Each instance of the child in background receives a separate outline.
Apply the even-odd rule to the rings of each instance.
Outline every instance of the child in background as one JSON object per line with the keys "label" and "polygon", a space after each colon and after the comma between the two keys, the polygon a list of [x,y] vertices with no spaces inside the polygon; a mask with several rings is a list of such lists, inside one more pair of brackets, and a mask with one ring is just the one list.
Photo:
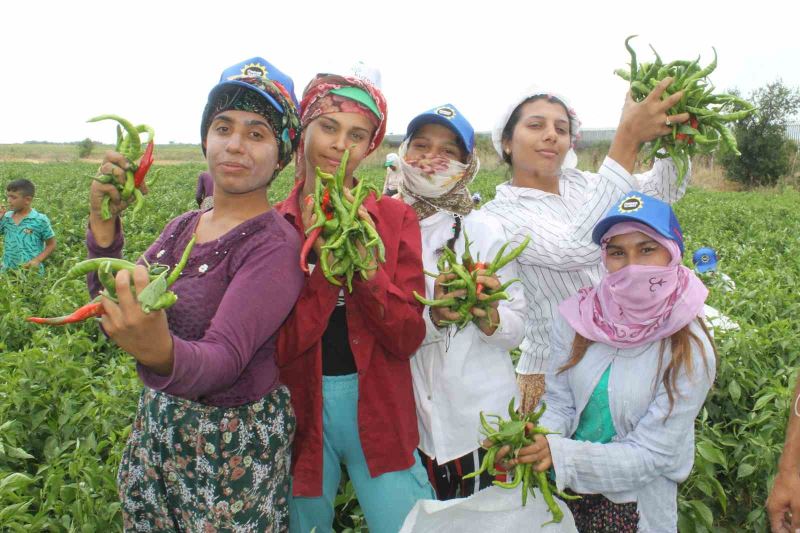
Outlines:
{"label": "child in background", "polygon": [[6,196],[9,208],[0,205],[0,232],[4,237],[4,251],[0,271],[20,267],[36,269],[43,275],[44,269],[42,263],[52,252],[56,246],[56,240],[48,217],[31,207],[35,191],[34,183],[26,179],[18,179],[8,183]]}

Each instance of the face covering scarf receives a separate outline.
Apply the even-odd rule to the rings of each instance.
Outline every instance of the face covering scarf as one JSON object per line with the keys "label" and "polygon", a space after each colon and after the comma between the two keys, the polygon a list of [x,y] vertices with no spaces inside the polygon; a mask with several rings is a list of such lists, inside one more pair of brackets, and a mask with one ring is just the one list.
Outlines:
{"label": "face covering scarf", "polygon": [[633,222],[624,222],[612,226],[602,239],[602,256],[606,264],[606,243],[614,236],[637,231],[643,233],[667,249],[671,255],[670,263],[666,266],[630,265],[604,277],[596,287],[579,289],[579,293],[562,302],[558,310],[576,332],[588,339],[618,348],[633,348],[668,337],[678,331],[701,315],[708,290],[693,271],[680,264],[681,256],[677,243],[660,235],[648,226]]}
{"label": "face covering scarf", "polygon": [[479,157],[473,152],[466,163],[444,157],[438,157],[407,161],[405,157],[410,139],[402,143],[399,152],[400,191],[403,200],[414,208],[421,220],[441,210],[457,216],[466,216],[473,208],[473,202],[467,187],[474,178],[480,167]]}

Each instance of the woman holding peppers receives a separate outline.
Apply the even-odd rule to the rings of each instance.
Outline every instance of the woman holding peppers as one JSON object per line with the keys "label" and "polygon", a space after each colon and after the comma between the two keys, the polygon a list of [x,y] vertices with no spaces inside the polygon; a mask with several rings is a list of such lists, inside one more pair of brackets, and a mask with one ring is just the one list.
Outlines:
{"label": "woman holding peppers", "polygon": [[535,88],[527,91],[504,112],[492,132],[492,140],[497,153],[510,166],[511,180],[497,187],[495,198],[484,206],[501,221],[508,239],[515,245],[530,236],[532,241],[517,260],[529,308],[525,336],[517,369],[525,413],[531,410],[544,390],[544,377],[550,350],[550,330],[560,302],[575,293],[580,287],[596,283],[601,277],[600,249],[590,238],[591,229],[619,196],[631,190],[638,189],[672,203],[683,196],[688,182],[688,174],[679,187],[676,165],[669,159],[658,159],[651,170],[641,175],[631,175],[641,143],[672,132],[671,124],[688,121],[688,114],[668,115],[668,111],[683,95],[679,92],[661,100],[672,79],[666,77],[643,102],[635,103],[628,93],[618,128],[606,159],[597,173],[576,170],[577,158],[573,149],[579,133],[580,121],[566,98],[555,92]]}
{"label": "woman holding peppers", "polygon": [[[298,140],[292,129],[299,121],[292,80],[262,58],[253,58],[228,68],[210,93],[201,121],[202,144],[214,182],[214,209],[188,212],[171,221],[143,256],[149,264],[175,265],[190,239],[196,240],[184,268],[172,287],[179,300],[167,311],[145,313],[128,290],[117,290],[118,302],[104,297],[102,325],[111,340],[137,360],[137,371],[145,385],[121,464],[118,481],[125,529],[131,531],[288,530],[289,451],[296,425],[287,387],[279,382],[275,350],[278,329],[290,311],[302,286],[302,275],[296,267],[301,243],[294,229],[269,204],[266,193],[271,182],[292,157]],[[125,207],[114,185],[93,181],[87,245],[91,256],[120,257],[123,245],[122,223],[118,215]],[[148,284],[148,270],[138,265],[132,276],[122,269],[115,278],[117,288],[133,284],[140,295]],[[99,172],[122,180],[131,162],[111,151],[104,160]],[[99,210],[105,194],[111,195],[112,219],[104,220]],[[100,285],[90,275],[90,290],[96,294]]]}
{"label": "woman holding peppers", "polygon": [[[462,318],[446,307],[426,307],[424,314],[426,329],[425,339],[411,362],[420,438],[419,451],[438,499],[466,497],[491,484],[493,478],[487,474],[467,480],[462,477],[477,470],[486,452],[478,445],[480,436],[476,423],[480,412],[503,412],[512,398],[520,400],[509,352],[523,340],[526,308],[521,284],[513,283],[506,289],[509,299],[494,302],[485,310],[474,306],[471,311],[475,318],[461,331],[445,322]],[[472,126],[455,106],[446,104],[421,113],[409,123],[405,139],[399,150],[398,168],[400,196],[412,206],[420,221],[424,267],[427,272],[438,272],[437,263],[447,247],[461,259],[467,247],[475,268],[483,264],[476,281],[486,289],[497,289],[505,282],[516,278],[516,263],[512,261],[491,275],[484,269],[505,243],[502,228],[492,215],[475,209],[468,186],[479,170],[480,163],[475,150],[475,138]],[[430,299],[458,297],[465,293],[464,289],[448,290],[448,275],[441,274],[436,278],[426,277],[426,296]],[[485,292],[477,298],[487,299]]]}
{"label": "woman holding peppers", "polygon": [[568,503],[580,533],[610,532],[677,532],[677,485],[688,477],[694,460],[694,423],[715,378],[716,354],[713,342],[701,316],[708,291],[693,271],[681,265],[684,244],[680,226],[670,206],[653,197],[635,191],[621,197],[590,234],[593,241],[601,250],[604,275],[596,286],[583,288],[559,306],[560,315],[555,321],[544,402],[548,406],[538,424],[555,433],[535,436],[533,444],[522,448],[510,463],[532,463],[538,472],[552,468],[558,490],[570,489],[582,497]]}
{"label": "woman holding peppers", "polygon": [[[356,276],[350,292],[328,281],[319,265],[312,269],[297,303],[280,332],[277,351],[282,380],[289,386],[298,420],[292,468],[291,530],[305,533],[315,528],[319,533],[331,531],[342,463],[346,466],[371,532],[396,532],[416,501],[433,495],[419,457],[414,453],[419,442],[409,361],[426,333],[421,310],[412,293],[424,291],[419,227],[414,209],[394,199],[369,196],[358,209],[361,220],[375,227],[385,246],[385,262],[379,263],[361,248],[361,261],[366,262],[366,279]],[[334,174],[346,151],[350,150],[344,178],[344,189],[352,189],[356,182],[354,173],[360,162],[381,143],[386,127],[386,105],[383,95],[371,82],[358,78],[322,74],[315,77],[305,89],[302,101],[302,135],[296,160],[298,184],[278,207],[300,236],[316,222],[309,196],[315,192],[316,169]],[[307,262],[319,262],[324,239],[318,238]]]}

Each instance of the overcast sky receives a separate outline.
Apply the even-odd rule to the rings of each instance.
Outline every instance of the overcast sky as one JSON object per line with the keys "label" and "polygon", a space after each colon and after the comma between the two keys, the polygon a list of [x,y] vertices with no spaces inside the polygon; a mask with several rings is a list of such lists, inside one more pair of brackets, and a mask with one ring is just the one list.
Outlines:
{"label": "overcast sky", "polygon": [[647,45],[651,43],[665,60],[702,56],[702,65],[711,60],[714,45],[719,55],[719,66],[711,79],[720,90],[738,87],[744,94],[780,77],[788,86],[800,86],[800,29],[795,14],[786,11],[793,2],[766,0],[745,3],[696,0],[692,2],[527,1],[485,0],[480,2],[427,0],[402,2],[313,0],[193,2],[173,0],[120,2],[4,1],[0,21],[0,144],[31,140],[74,141],[87,137],[106,142],[114,140],[114,127],[109,123],[86,124],[86,118],[112,112],[155,128],[157,142],[199,142],[199,119],[208,93],[224,68],[252,56],[264,56],[295,79],[297,96],[316,71],[343,72],[360,60],[380,69],[383,89],[389,104],[389,132],[400,133],[415,114],[446,101],[456,105],[479,132],[491,129],[496,117],[525,86],[535,83],[567,95],[585,127],[615,127],[627,85],[612,72],[629,61],[622,41],[632,33],[640,36],[632,42],[645,60],[652,57]]}

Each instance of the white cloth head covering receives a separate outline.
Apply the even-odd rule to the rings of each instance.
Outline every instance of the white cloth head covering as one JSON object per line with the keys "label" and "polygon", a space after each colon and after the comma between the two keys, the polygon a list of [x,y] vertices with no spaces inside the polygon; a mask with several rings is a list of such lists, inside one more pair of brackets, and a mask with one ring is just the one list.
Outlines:
{"label": "white cloth head covering", "polygon": [[520,94],[519,98],[515,99],[512,104],[508,107],[500,117],[492,131],[492,139],[493,145],[498,155],[503,159],[502,133],[515,109],[526,100],[532,97],[537,96],[544,95],[555,98],[565,105],[567,110],[570,122],[570,127],[571,147],[562,164],[562,168],[576,168],[578,159],[574,151],[575,144],[579,138],[580,127],[581,123],[572,107],[567,99],[557,92],[546,90],[536,86],[531,86]]}

